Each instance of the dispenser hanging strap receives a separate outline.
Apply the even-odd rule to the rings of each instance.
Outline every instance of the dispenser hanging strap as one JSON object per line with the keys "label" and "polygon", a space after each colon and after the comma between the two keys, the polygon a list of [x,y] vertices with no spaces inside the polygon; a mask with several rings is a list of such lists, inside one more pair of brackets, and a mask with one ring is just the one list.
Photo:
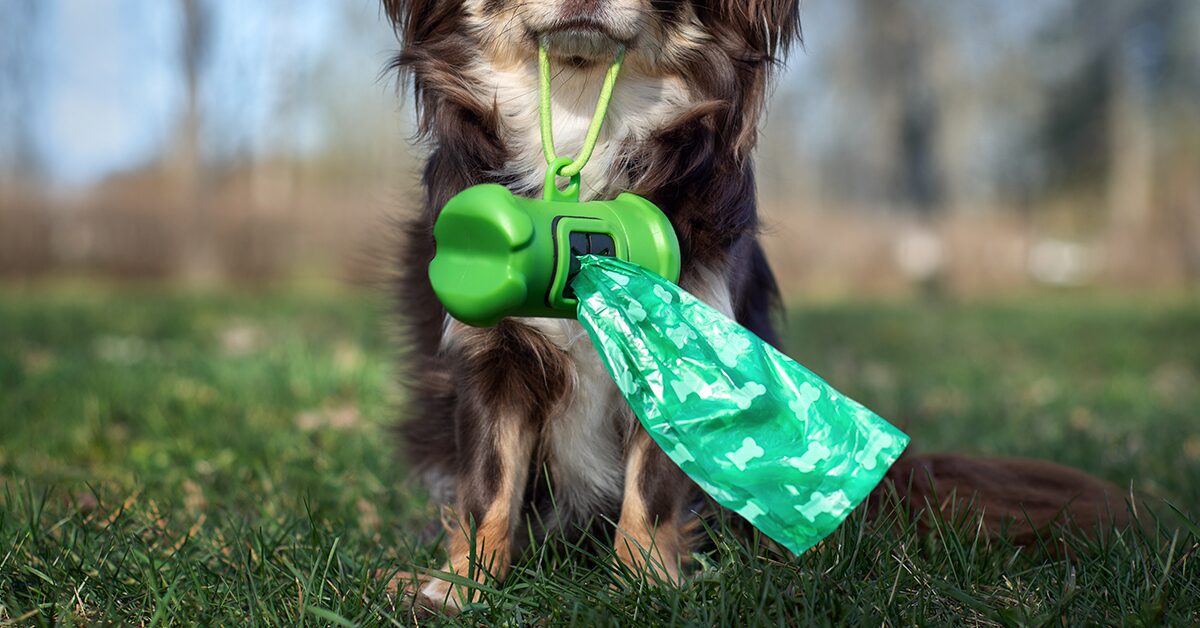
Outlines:
{"label": "dispenser hanging strap", "polygon": [[557,168],[551,172],[552,176],[577,177],[590,158],[594,149],[610,103],[625,51],[624,45],[620,46],[604,78],[597,106],[579,154],[575,159],[567,159],[558,157],[554,148],[551,107],[551,68],[544,38],[539,40],[539,109],[542,146],[547,163]]}

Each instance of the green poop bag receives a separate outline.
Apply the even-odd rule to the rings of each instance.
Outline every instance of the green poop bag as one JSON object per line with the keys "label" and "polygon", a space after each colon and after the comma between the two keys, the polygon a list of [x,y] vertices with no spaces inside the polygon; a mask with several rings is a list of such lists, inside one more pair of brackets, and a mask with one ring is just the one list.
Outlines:
{"label": "green poop bag", "polygon": [[579,299],[578,318],[590,336],[615,382],[647,431],[676,464],[720,504],[740,514],[768,536],[799,555],[832,532],[882,479],[909,441],[908,436],[866,408],[836,391],[813,373],[763,342],[760,338],[685,291],[644,268],[617,258],[581,256],[581,268],[572,285]]}

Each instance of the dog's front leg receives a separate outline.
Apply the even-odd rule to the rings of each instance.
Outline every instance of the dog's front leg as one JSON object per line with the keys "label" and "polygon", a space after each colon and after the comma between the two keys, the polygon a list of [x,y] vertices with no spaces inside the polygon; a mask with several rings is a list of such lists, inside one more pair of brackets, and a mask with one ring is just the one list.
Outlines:
{"label": "dog's front leg", "polygon": [[[617,559],[635,575],[675,583],[680,582],[682,564],[689,556],[698,520],[687,512],[687,506],[701,490],[662,450],[639,424],[625,447],[624,495],[615,541]],[[682,286],[700,299],[729,317],[733,316],[732,298],[725,274],[709,266],[693,263],[680,281]]]}
{"label": "dog's front leg", "polygon": [[679,583],[682,563],[689,555],[691,541],[686,506],[697,489],[695,485],[678,466],[674,463],[639,425],[627,448],[623,501],[615,539],[616,556],[634,576],[671,583]]}
{"label": "dog's front leg", "polygon": [[[535,329],[508,319],[491,329],[470,328],[455,323],[449,332],[448,353],[455,357],[458,398],[455,420],[459,453],[455,512],[448,520],[448,560],[442,569],[483,583],[489,575],[499,582],[510,568],[513,537],[520,524],[527,480],[537,440],[545,416],[568,391],[570,358]],[[422,604],[453,612],[478,598],[477,590],[433,578],[421,588]]]}
{"label": "dog's front leg", "polygon": [[[480,443],[486,451],[480,451],[481,459],[472,462],[457,482],[459,496],[455,510],[446,520],[448,560],[441,569],[483,583],[490,577],[499,582],[506,575],[511,563],[511,544],[520,518],[528,467],[534,443],[535,432],[523,425],[525,417],[496,411],[479,419],[493,423],[485,438],[494,442]],[[478,590],[463,586],[453,586],[447,581],[434,577],[423,586],[421,592],[423,605],[454,611],[478,598]]]}

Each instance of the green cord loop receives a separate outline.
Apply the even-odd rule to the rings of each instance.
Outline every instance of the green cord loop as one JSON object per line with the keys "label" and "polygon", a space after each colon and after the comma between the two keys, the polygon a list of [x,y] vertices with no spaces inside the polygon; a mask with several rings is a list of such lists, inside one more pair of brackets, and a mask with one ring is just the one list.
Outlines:
{"label": "green cord loop", "polygon": [[[565,177],[575,177],[579,174],[592,155],[610,102],[626,49],[621,45],[605,76],[596,109],[579,155],[562,167],[554,174]],[[551,71],[549,58],[544,39],[539,39],[539,107],[542,145],[547,164],[552,164],[561,158],[556,155],[553,139],[551,104]]]}

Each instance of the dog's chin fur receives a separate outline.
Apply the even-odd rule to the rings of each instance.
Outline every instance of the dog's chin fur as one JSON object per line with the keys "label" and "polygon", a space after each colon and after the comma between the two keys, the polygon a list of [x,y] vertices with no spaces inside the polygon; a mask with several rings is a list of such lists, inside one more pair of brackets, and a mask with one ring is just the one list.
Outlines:
{"label": "dog's chin fur", "polygon": [[579,69],[598,64],[607,64],[613,59],[624,44],[604,33],[594,30],[571,28],[538,35],[539,39],[545,39],[548,55],[574,69]]}
{"label": "dog's chin fur", "polygon": [[[382,0],[405,43],[394,64],[408,79],[417,98],[420,136],[430,151],[423,178],[425,197],[420,213],[406,224],[395,293],[408,339],[408,410],[399,430],[409,465],[452,510],[446,570],[467,574],[472,556],[500,577],[525,538],[523,523],[537,531],[585,529],[597,521],[615,521],[616,554],[625,562],[675,580],[688,553],[688,512],[694,508],[700,491],[639,428],[576,321],[510,318],[489,329],[471,328],[449,318],[430,288],[427,268],[434,252],[432,226],[443,205],[460,190],[479,183],[499,183],[522,195],[538,195],[545,170],[538,123],[537,41],[544,33],[556,65],[552,86],[554,138],[558,154],[577,154],[592,116],[604,73],[619,44],[627,47],[626,59],[593,157],[583,171],[583,199],[608,198],[628,189],[649,199],[666,212],[679,238],[683,262],[681,285],[774,345],[772,318],[778,298],[776,283],[757,240],[758,218],[750,156],[771,77],[778,58],[798,36],[798,0]],[[422,589],[433,605],[455,605],[472,597],[449,595],[449,584],[434,579]],[[565,6],[588,12],[590,23],[563,23]],[[473,547],[463,529],[478,528]]]}

